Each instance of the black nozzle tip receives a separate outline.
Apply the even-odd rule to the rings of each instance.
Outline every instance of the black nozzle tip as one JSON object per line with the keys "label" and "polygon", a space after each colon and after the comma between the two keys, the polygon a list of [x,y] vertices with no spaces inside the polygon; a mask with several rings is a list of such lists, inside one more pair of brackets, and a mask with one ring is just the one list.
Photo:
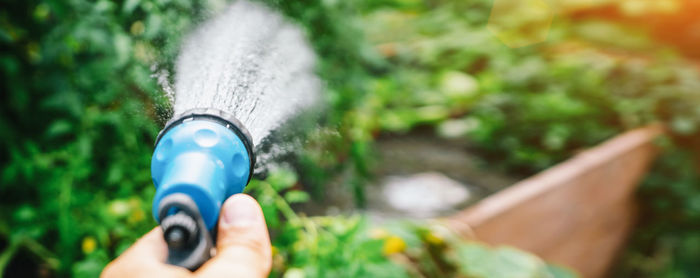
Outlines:
{"label": "black nozzle tip", "polygon": [[169,248],[174,249],[181,249],[187,247],[195,242],[197,236],[199,231],[196,221],[191,216],[182,211],[166,217],[161,222],[164,233],[164,238]]}
{"label": "black nozzle tip", "polygon": [[165,235],[165,239],[169,247],[172,248],[180,249],[180,248],[184,247],[188,240],[189,236],[187,232],[181,227],[174,227],[169,230]]}

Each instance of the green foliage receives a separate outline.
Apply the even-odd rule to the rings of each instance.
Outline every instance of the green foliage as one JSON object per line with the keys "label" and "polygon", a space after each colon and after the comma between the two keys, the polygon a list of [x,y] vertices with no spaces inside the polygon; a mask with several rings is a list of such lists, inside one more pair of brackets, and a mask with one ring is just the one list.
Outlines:
{"label": "green foliage", "polygon": [[697,237],[697,192],[700,179],[696,165],[699,147],[700,78],[696,65],[682,61],[673,51],[648,39],[644,33],[620,24],[598,20],[570,20],[562,17],[554,26],[546,43],[512,50],[503,45],[484,28],[487,18],[465,16],[467,12],[488,14],[488,8],[479,1],[469,1],[458,4],[447,1],[436,7],[416,5],[408,7],[388,1],[384,6],[374,6],[365,13],[365,26],[369,38],[386,58],[392,70],[373,81],[371,100],[375,121],[371,127],[386,132],[407,132],[417,126],[433,126],[438,136],[467,139],[487,160],[490,167],[500,168],[510,173],[528,176],[570,157],[577,152],[625,130],[654,122],[664,122],[669,127],[676,146],[667,146],[668,153],[658,163],[641,189],[646,206],[645,219],[621,269],[630,276],[690,275],[697,272],[697,249],[692,244]]}
{"label": "green foliage", "polygon": [[624,266],[617,269],[616,276],[659,277],[694,277],[700,274],[697,260],[700,255],[700,234],[700,194],[697,158],[692,157],[692,153],[675,147],[668,147],[667,150],[657,162],[641,188],[640,197],[645,204],[640,225],[641,229],[634,236],[631,243],[632,248],[627,251],[624,257]]}
{"label": "green foliage", "polygon": [[293,188],[297,182],[294,172],[282,170],[275,172],[264,181],[255,180],[247,187],[247,191],[257,197],[263,209],[268,226],[274,236],[273,245],[273,277],[404,277],[402,269],[381,254],[382,241],[368,238],[363,232],[366,228],[366,224],[360,217],[306,217],[295,213],[289,205],[308,198],[305,192]]}
{"label": "green foliage", "polygon": [[[174,56],[179,36],[190,24],[201,5],[193,1],[132,1],[120,2],[98,1],[94,3],[79,1],[20,1],[8,6],[0,12],[0,24],[2,28],[0,64],[3,73],[0,127],[0,154],[2,165],[0,195],[1,238],[10,246],[3,255],[13,259],[13,252],[24,252],[32,260],[45,261],[49,272],[89,277],[95,277],[104,265],[155,224],[150,215],[150,202],[153,192],[148,171],[153,139],[159,128],[154,119],[168,107],[152,75],[151,66]],[[4,260],[0,272],[10,262]]]}
{"label": "green foliage", "polygon": [[[463,16],[467,9],[488,11],[475,0],[473,6],[456,8],[448,3],[438,8],[408,11],[379,9],[364,16],[368,36],[386,56],[393,70],[373,81],[371,100],[374,110],[376,122],[371,128],[394,132],[406,132],[418,125],[436,126],[441,136],[462,137],[476,144],[476,149],[491,159],[492,164],[518,174],[529,175],[570,157],[572,152],[591,146],[623,130],[656,121],[668,121],[676,132],[693,134],[698,125],[697,109],[689,108],[699,100],[696,69],[671,55],[631,32],[622,40],[608,43],[589,37],[590,29],[622,34],[624,28],[608,22],[558,22],[548,42],[527,48],[511,49],[501,43],[484,28],[485,20],[479,21]],[[634,49],[645,52],[628,53],[630,47],[621,41],[636,41]]]}
{"label": "green foliage", "polygon": [[[641,193],[645,204],[644,220],[621,268],[622,276],[667,277],[694,277],[697,272],[697,214],[700,179],[697,168],[700,118],[700,77],[696,65],[685,62],[669,49],[650,40],[644,33],[624,25],[602,20],[575,20],[561,18],[553,25],[548,42],[519,49],[507,48],[485,29],[489,6],[482,1],[442,1],[437,6],[407,5],[401,1],[384,1],[366,10],[364,25],[370,39],[387,59],[390,70],[372,81],[370,100],[375,121],[369,127],[386,132],[407,132],[418,126],[434,127],[438,136],[467,139],[488,161],[488,167],[500,168],[510,173],[527,176],[570,157],[577,152],[625,130],[654,122],[666,122],[674,140],[644,183]],[[471,13],[483,16],[464,16]]]}
{"label": "green foliage", "polygon": [[[372,227],[361,217],[308,217],[296,213],[292,206],[322,195],[323,185],[340,174],[360,206],[364,200],[363,187],[373,168],[373,140],[378,133],[406,133],[417,127],[434,127],[438,136],[466,139],[491,165],[517,175],[528,175],[550,166],[621,131],[655,121],[665,122],[673,131],[675,143],[653,169],[642,190],[647,216],[620,273],[652,277],[690,277],[697,273],[700,180],[693,162],[700,146],[696,136],[700,130],[700,81],[697,70],[639,32],[612,22],[558,19],[547,43],[516,49],[506,47],[485,28],[492,0],[453,1],[387,0],[377,1],[263,0],[303,26],[320,58],[318,73],[326,82],[328,109],[321,126],[310,134],[296,171],[274,171],[264,180],[253,180],[248,190],[260,201],[274,239],[274,277],[484,277],[521,275],[525,277],[574,277],[568,270],[546,264],[532,255],[508,248],[492,248],[460,240],[430,225],[417,223]],[[91,277],[156,223],[149,214],[153,191],[148,171],[153,140],[169,107],[152,73],[171,68],[181,37],[204,14],[222,7],[226,1],[155,0],[95,1],[15,1],[0,12],[0,68],[2,75],[0,106],[0,274],[17,259],[27,259],[56,276]]]}
{"label": "green foliage", "polygon": [[[470,263],[465,263],[461,265],[460,272],[468,277],[543,277],[565,277],[572,274],[563,274],[559,272],[554,272],[559,276],[554,276],[546,264],[536,257],[532,255],[516,249],[503,247],[494,250],[490,250],[486,247],[478,244],[466,244],[459,247],[457,252],[462,260]],[[561,269],[556,270],[561,272]]]}

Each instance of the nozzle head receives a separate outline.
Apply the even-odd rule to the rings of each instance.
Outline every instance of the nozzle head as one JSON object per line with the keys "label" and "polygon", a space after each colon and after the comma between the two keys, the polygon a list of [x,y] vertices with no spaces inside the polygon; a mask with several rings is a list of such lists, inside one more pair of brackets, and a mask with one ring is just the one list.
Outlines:
{"label": "nozzle head", "polygon": [[185,111],[174,117],[167,122],[164,127],[159,133],[156,140],[156,145],[160,142],[161,138],[172,128],[184,122],[194,120],[206,120],[218,123],[224,126],[235,133],[242,141],[246,148],[250,159],[251,171],[254,169],[256,159],[252,137],[248,130],[245,127],[236,117],[229,113],[213,108],[196,108]]}
{"label": "nozzle head", "polygon": [[252,175],[253,167],[251,154],[253,147],[245,142],[249,139],[239,133],[235,132],[227,121],[212,115],[203,116],[189,115],[175,121],[163,131],[159,137],[152,159],[151,168],[153,181],[156,187],[156,194],[153,205],[153,211],[155,219],[161,222],[159,207],[162,199],[176,193],[182,193],[190,197],[196,205],[206,226],[210,230],[214,228],[218,219],[220,207],[225,199],[234,194],[242,192]]}

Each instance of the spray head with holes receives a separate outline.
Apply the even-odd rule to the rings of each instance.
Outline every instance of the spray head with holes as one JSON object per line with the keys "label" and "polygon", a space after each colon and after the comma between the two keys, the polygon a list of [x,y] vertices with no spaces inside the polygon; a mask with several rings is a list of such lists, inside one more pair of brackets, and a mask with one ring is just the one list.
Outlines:
{"label": "spray head with holes", "polygon": [[213,255],[215,243],[217,222],[222,204],[229,196],[242,192],[252,176],[255,160],[251,137],[242,124],[229,114],[215,109],[193,109],[173,117],[159,134],[151,163],[152,178],[156,188],[156,192],[153,203],[153,215],[161,225],[169,249],[168,263],[195,270]]}

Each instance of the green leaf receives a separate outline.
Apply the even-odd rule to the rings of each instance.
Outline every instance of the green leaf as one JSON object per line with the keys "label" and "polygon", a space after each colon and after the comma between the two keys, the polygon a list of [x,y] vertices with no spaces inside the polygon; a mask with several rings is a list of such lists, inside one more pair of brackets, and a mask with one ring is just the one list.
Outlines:
{"label": "green leaf", "polygon": [[122,12],[125,14],[131,14],[138,5],[139,5],[141,1],[139,0],[126,0],[123,5]]}
{"label": "green leaf", "polygon": [[470,277],[497,278],[547,278],[547,272],[546,265],[538,258],[532,255],[516,249],[508,247],[501,247],[493,249],[481,244],[475,243],[466,243],[458,247],[458,256],[460,261],[459,268],[461,274]]}
{"label": "green leaf", "polygon": [[297,176],[295,172],[288,170],[283,169],[281,170],[276,170],[270,174],[270,175],[266,180],[275,190],[280,191],[292,187],[297,181]]}
{"label": "green leaf", "polygon": [[294,190],[287,192],[284,197],[287,202],[291,204],[294,203],[302,203],[307,202],[310,198],[309,194],[303,191],[297,190]]}
{"label": "green leaf", "polygon": [[573,271],[573,270],[566,268],[565,267],[551,264],[547,264],[547,271],[550,275],[551,278],[576,278],[580,276]]}

